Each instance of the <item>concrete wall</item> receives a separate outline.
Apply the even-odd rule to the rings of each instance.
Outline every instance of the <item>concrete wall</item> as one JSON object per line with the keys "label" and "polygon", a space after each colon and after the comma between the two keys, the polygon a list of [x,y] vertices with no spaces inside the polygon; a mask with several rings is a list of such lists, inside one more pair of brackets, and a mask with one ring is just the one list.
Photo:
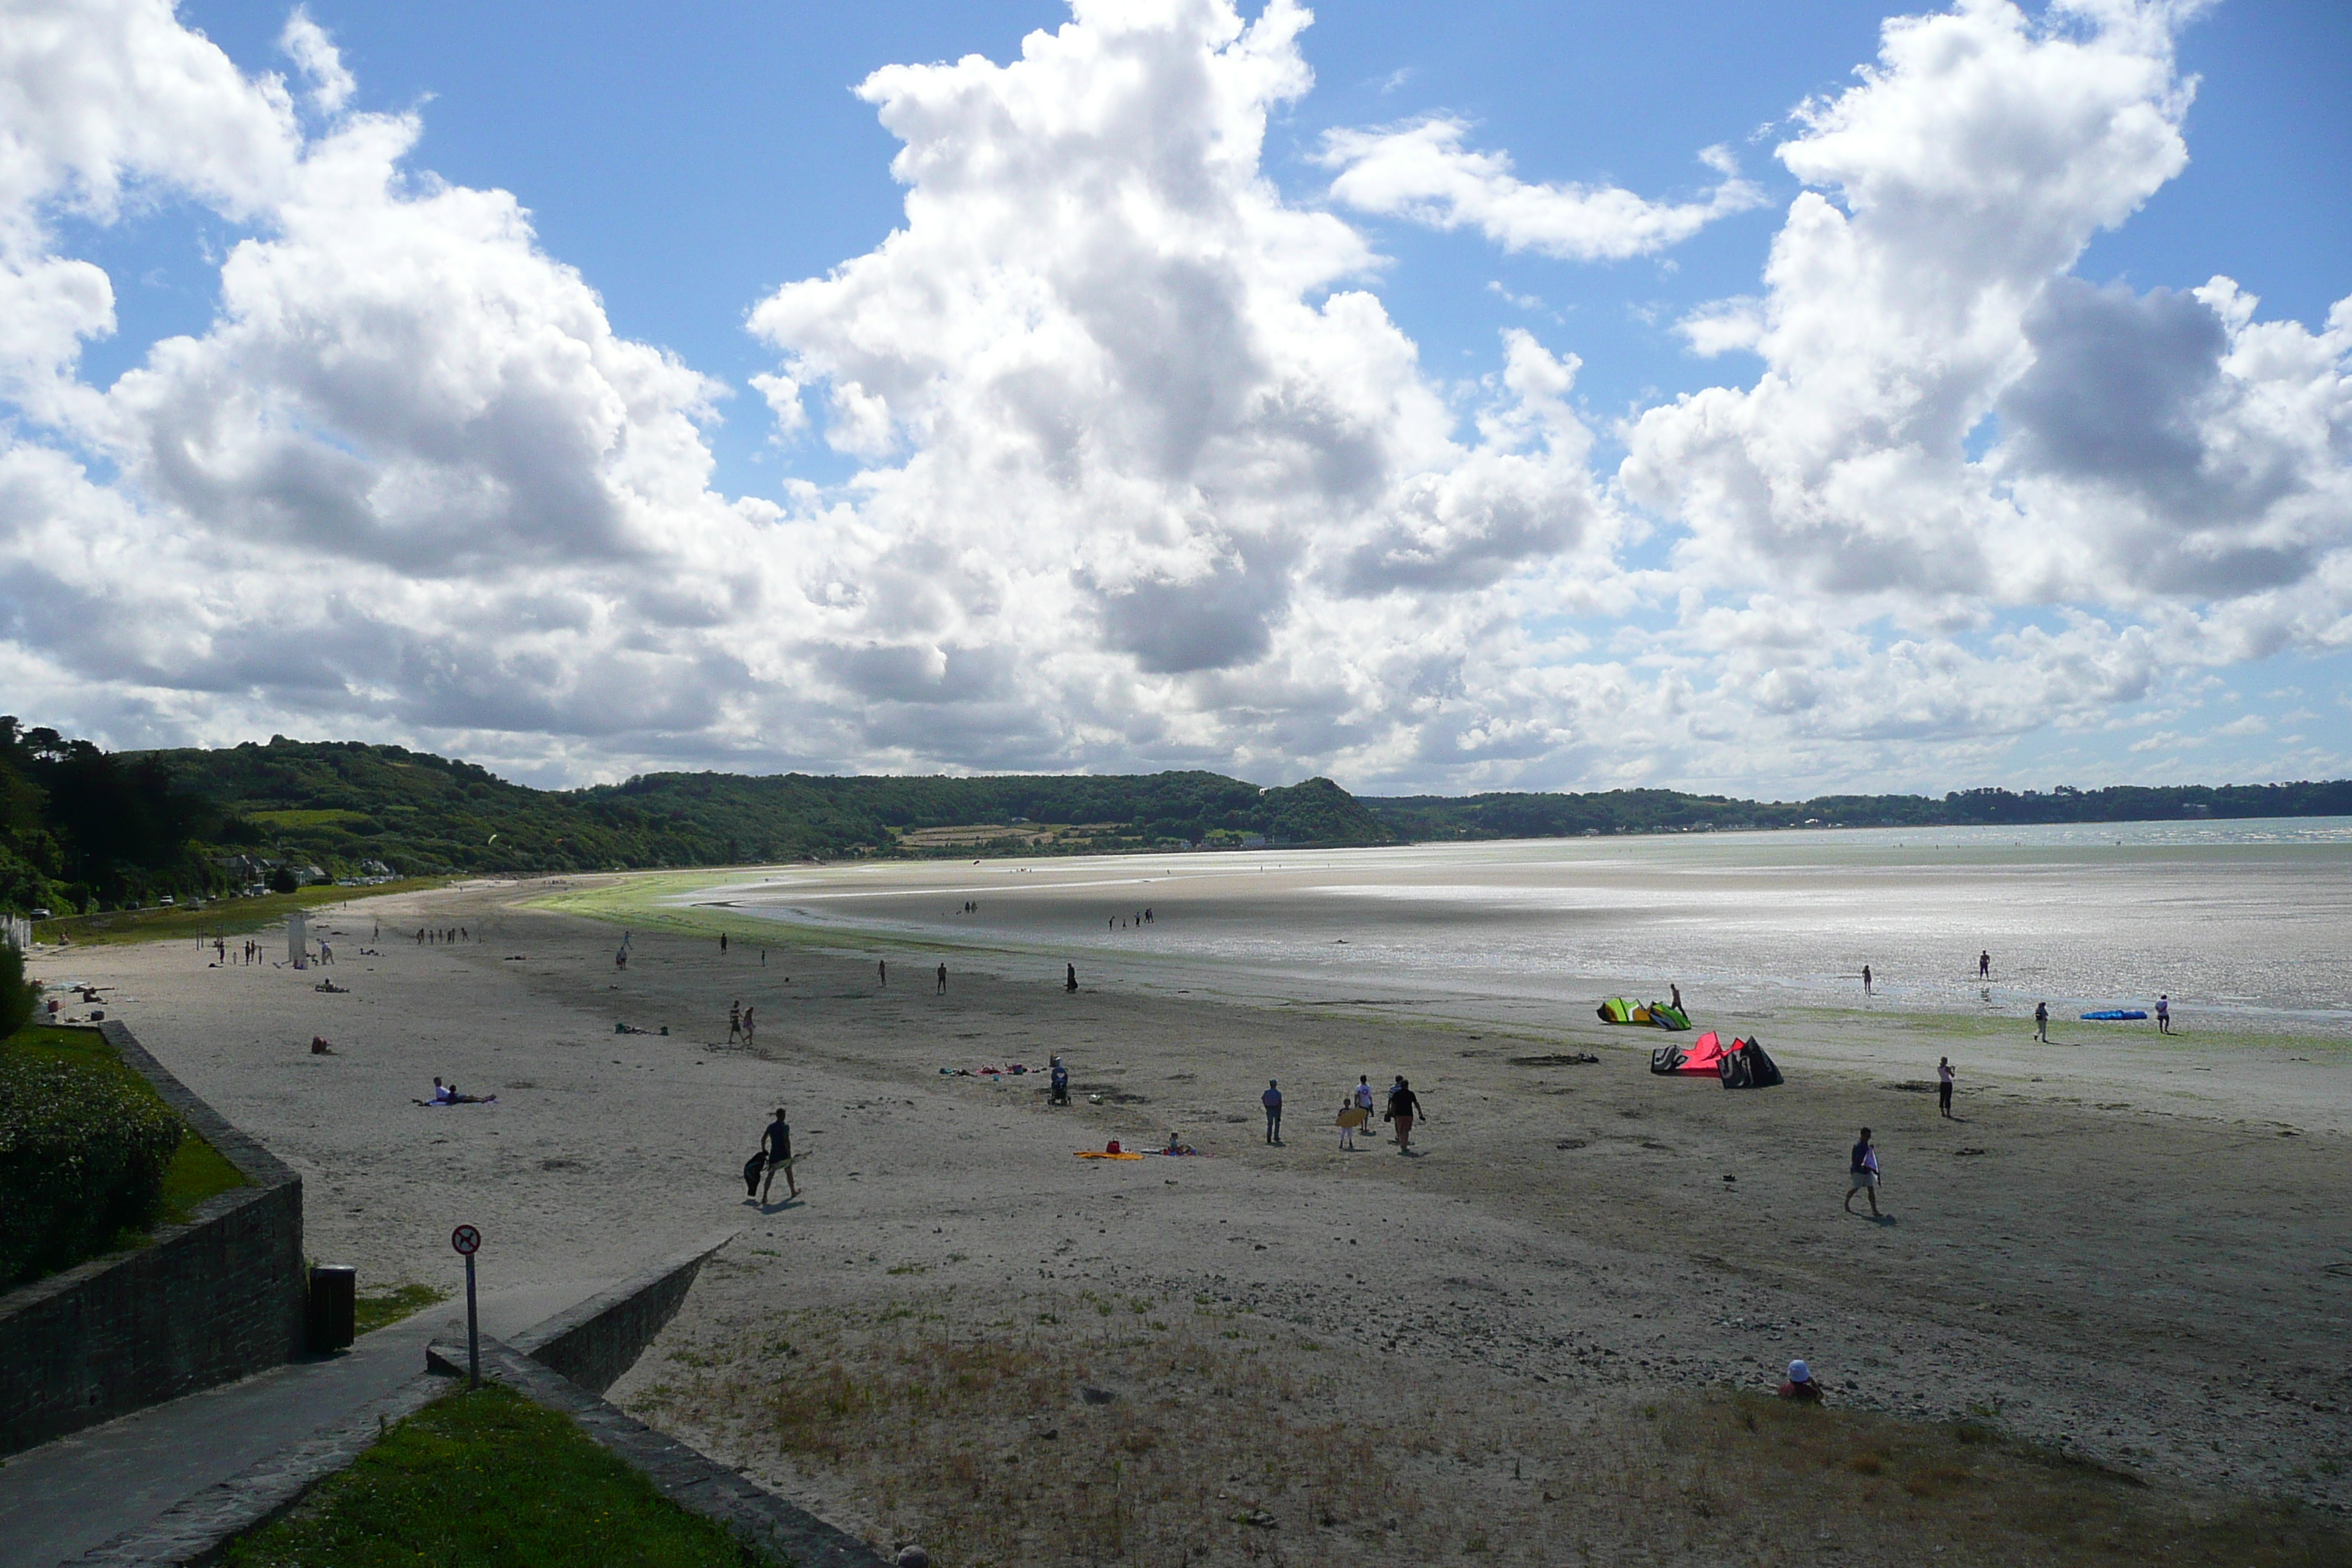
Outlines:
{"label": "concrete wall", "polygon": [[205,1201],[189,1224],[163,1227],[144,1249],[90,1261],[0,1296],[0,1455],[9,1454],[145,1406],[281,1364],[303,1350],[305,1286],[300,1178],[192,1093],[156,1061],[119,1021],[100,1026],[109,1042],[194,1129],[254,1184]]}
{"label": "concrete wall", "polygon": [[635,1363],[644,1350],[677,1310],[704,1261],[734,1237],[732,1231],[711,1236],[597,1296],[535,1327],[513,1341],[513,1348],[591,1392],[601,1394]]}

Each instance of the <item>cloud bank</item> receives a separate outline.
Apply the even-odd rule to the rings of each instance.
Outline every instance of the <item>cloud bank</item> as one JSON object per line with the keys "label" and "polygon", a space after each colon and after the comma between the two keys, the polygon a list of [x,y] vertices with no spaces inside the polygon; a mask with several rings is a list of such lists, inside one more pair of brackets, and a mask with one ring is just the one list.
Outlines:
{"label": "cloud bank", "polygon": [[[2169,9],[2113,2],[2032,17],[2000,4],[1889,23],[1879,60],[1848,90],[1802,107],[1778,159],[1801,184],[1759,286],[1683,323],[1694,349],[1760,360],[1758,376],[1640,412],[1607,470],[1575,397],[1576,356],[1515,330],[1472,384],[1433,377],[1373,291],[1381,258],[1334,206],[1450,228],[1571,262],[1653,253],[1763,197],[1723,156],[1696,202],[1523,181],[1444,117],[1328,139],[1328,191],[1286,196],[1264,163],[1267,121],[1312,89],[1295,3],[1243,18],[1226,0],[1087,0],[1013,59],[887,68],[857,89],[898,142],[905,221],[877,248],[751,304],[749,328],[776,356],[746,400],[659,348],[616,335],[591,284],[544,250],[511,195],[449,185],[412,166],[416,117],[364,113],[331,38],[298,8],[279,40],[291,77],[244,73],[159,0],[16,0],[0,55],[0,657],[16,709],[131,743],[327,732],[415,741],[553,781],[669,764],[914,769],[1213,766],[1269,779],[1320,770],[1359,785],[1551,786],[1641,780],[1846,780],[1965,763],[2049,725],[2090,725],[2228,663],[2352,643],[2352,300],[2320,331],[2271,321],[2230,280],[2138,293],[2072,275],[2091,236],[2124,221],[2186,161]],[[216,318],[101,386],[80,374],[81,345],[115,331],[113,282],[62,238],[163,201],[196,202],[242,228],[220,267]],[[716,491],[707,430],[721,406],[854,458],[853,479],[751,499]],[[1671,574],[1628,564],[1662,547]]]}

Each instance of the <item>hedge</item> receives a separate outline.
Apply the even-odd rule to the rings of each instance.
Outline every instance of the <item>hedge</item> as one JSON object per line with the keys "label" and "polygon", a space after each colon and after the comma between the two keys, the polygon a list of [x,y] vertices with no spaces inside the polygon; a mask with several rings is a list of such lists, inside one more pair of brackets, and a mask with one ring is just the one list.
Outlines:
{"label": "hedge", "polygon": [[160,1208],[163,1180],[187,1129],[177,1114],[118,1071],[0,1053],[0,1288],[11,1287],[110,1249],[124,1229],[140,1230],[153,1222]]}

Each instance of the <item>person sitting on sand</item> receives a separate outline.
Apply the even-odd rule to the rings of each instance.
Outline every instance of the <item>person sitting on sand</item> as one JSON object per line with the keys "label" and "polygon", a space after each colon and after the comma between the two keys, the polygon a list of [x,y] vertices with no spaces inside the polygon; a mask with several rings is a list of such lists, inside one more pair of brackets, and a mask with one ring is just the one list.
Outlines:
{"label": "person sitting on sand", "polygon": [[442,1079],[437,1076],[433,1080],[434,1086],[430,1103],[438,1105],[452,1103],[455,1092],[454,1086],[445,1085]]}
{"label": "person sitting on sand", "polygon": [[1068,1071],[1060,1056],[1051,1058],[1051,1070],[1049,1105],[1068,1105],[1070,1101]]}
{"label": "person sitting on sand", "polygon": [[1789,1363],[1786,1380],[1778,1390],[1780,1397],[1795,1401],[1819,1404],[1822,1398],[1822,1386],[1811,1375],[1806,1363],[1801,1359]]}
{"label": "person sitting on sand", "polygon": [[1197,1151],[1193,1147],[1180,1141],[1176,1131],[1171,1129],[1168,1136],[1168,1143],[1160,1152],[1163,1155],[1177,1156],[1188,1156],[1196,1154]]}

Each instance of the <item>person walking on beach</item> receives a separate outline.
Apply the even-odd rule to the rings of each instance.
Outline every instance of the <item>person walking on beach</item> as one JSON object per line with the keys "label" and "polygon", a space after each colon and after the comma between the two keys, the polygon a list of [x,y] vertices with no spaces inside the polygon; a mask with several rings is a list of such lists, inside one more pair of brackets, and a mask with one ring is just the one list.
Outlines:
{"label": "person walking on beach", "polygon": [[728,952],[729,941],[727,933],[723,932],[719,937],[719,945],[722,956]]}
{"label": "person walking on beach", "polygon": [[2042,1043],[2048,1043],[2047,1031],[2049,1017],[2049,1010],[2047,1002],[2038,1002],[2034,1014],[2036,1026],[2035,1038]]}
{"label": "person walking on beach", "polygon": [[1364,1113],[1355,1105],[1352,1091],[1344,1094],[1336,1121],[1339,1131],[1339,1149],[1344,1152],[1355,1151],[1354,1135],[1356,1128],[1363,1123]]}
{"label": "person walking on beach", "polygon": [[938,966],[936,973],[936,986],[937,994],[944,994],[948,988],[948,972],[947,967],[942,961]]}
{"label": "person walking on beach", "polygon": [[786,1175],[789,1199],[798,1197],[796,1180],[792,1170],[791,1132],[784,1106],[778,1106],[774,1111],[774,1118],[762,1136],[762,1150],[767,1158],[766,1177],[761,1197],[762,1206],[768,1203],[774,1175],[780,1169]]}
{"label": "person walking on beach", "polygon": [[1990,964],[1989,950],[1980,951],[1979,964],[1979,980],[1989,979]]}
{"label": "person walking on beach", "polygon": [[878,984],[883,988],[887,988],[887,960],[877,960],[877,975]]}
{"label": "person walking on beach", "polygon": [[2170,1012],[2168,994],[2160,994],[2155,1009],[2156,1016],[2160,1035],[2168,1035],[2172,1033],[2170,1026]]}
{"label": "person walking on beach", "polygon": [[1881,1217],[1875,1195],[1880,1181],[1879,1164],[1870,1129],[1861,1128],[1860,1139],[1853,1147],[1850,1156],[1850,1186],[1843,1206],[1850,1215],[1852,1198],[1857,1191],[1868,1194],[1873,1218]]}
{"label": "person walking on beach", "polygon": [[1268,1087],[1261,1098],[1265,1114],[1265,1142],[1271,1145],[1280,1145],[1280,1125],[1283,1099],[1276,1080],[1270,1079]]}
{"label": "person walking on beach", "polygon": [[1076,973],[1074,963],[1066,964],[1066,992],[1076,993],[1078,989],[1078,981]]}
{"label": "person walking on beach", "polygon": [[755,1047],[756,1041],[755,1007],[747,1006],[743,1010],[741,1020],[742,1040],[747,1050]]}
{"label": "person walking on beach", "polygon": [[1939,1058],[1937,1073],[1937,1093],[1940,1116],[1948,1120],[1952,1115],[1952,1102],[1956,1072],[1947,1057]]}
{"label": "person walking on beach", "polygon": [[1355,1107],[1364,1113],[1364,1124],[1368,1129],[1371,1114],[1375,1108],[1376,1095],[1370,1088],[1368,1075],[1360,1075],[1359,1085],[1352,1090]]}
{"label": "person walking on beach", "polygon": [[1410,1139],[1414,1120],[1423,1113],[1419,1101],[1402,1075],[1398,1075],[1389,1093],[1385,1118],[1393,1125],[1400,1154],[1411,1156]]}
{"label": "person walking on beach", "polygon": [[740,998],[730,1002],[728,1041],[731,1044],[741,1037],[741,1005]]}
{"label": "person walking on beach", "polygon": [[1873,995],[1873,977],[1871,966],[1866,963],[1862,966],[1861,976],[1866,999]]}
{"label": "person walking on beach", "polygon": [[1670,984],[1671,1000],[1670,1005],[1675,1012],[1680,1013],[1684,1011],[1684,1006],[1678,984]]}

